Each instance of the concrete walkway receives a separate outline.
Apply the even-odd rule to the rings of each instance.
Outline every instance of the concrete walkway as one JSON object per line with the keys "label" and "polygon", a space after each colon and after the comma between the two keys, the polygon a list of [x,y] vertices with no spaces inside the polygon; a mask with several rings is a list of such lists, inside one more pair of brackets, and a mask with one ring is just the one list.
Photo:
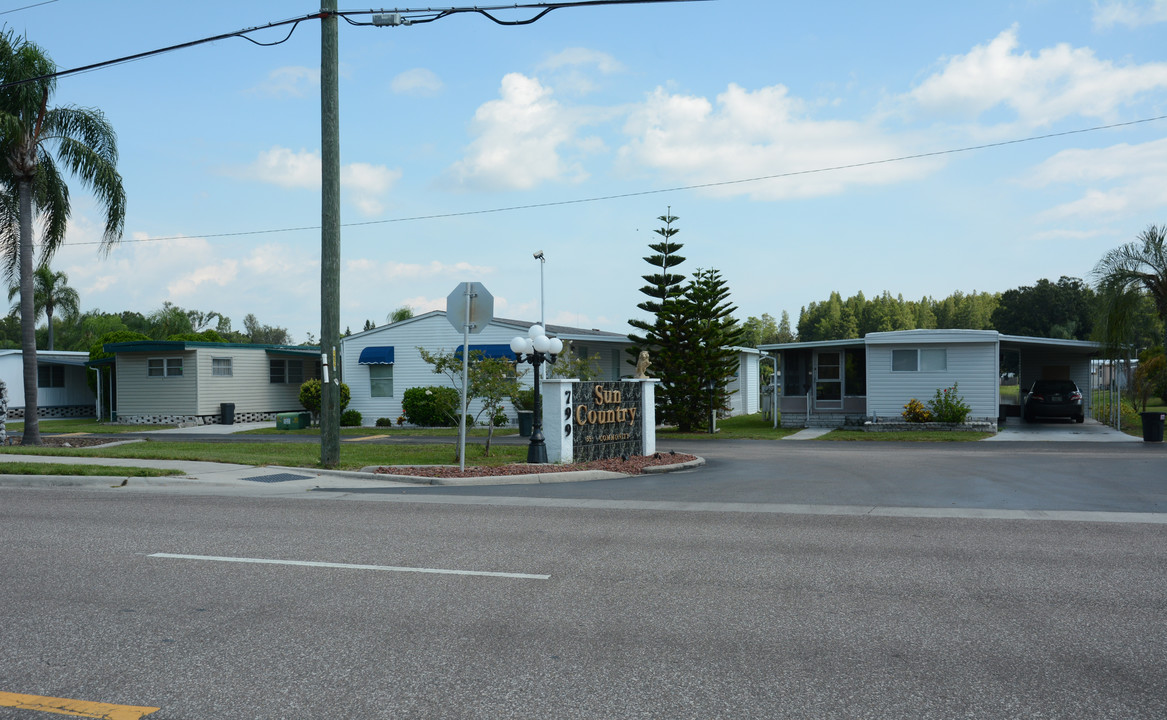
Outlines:
{"label": "concrete walkway", "polygon": [[1132,436],[1114,429],[1092,418],[1086,418],[1082,424],[1061,420],[1051,420],[1026,423],[1017,418],[1010,418],[1005,425],[999,427],[997,435],[985,439],[984,442],[1005,442],[1110,443],[1144,442],[1141,437]]}

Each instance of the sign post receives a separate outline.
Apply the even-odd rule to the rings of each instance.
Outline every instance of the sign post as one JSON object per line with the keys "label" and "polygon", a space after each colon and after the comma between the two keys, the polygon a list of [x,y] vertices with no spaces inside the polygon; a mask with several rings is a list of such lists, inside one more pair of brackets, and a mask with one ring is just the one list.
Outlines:
{"label": "sign post", "polygon": [[480,282],[467,282],[459,284],[447,297],[447,318],[453,327],[463,331],[462,385],[460,402],[459,435],[459,454],[460,471],[465,471],[466,418],[468,407],[467,392],[468,386],[469,334],[482,332],[493,318],[493,297]]}

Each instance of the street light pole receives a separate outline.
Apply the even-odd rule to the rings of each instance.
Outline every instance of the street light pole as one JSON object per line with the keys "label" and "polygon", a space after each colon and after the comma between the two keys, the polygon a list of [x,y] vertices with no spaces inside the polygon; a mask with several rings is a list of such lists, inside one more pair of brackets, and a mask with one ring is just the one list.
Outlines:
{"label": "street light pole", "polygon": [[563,349],[563,342],[558,338],[548,338],[542,325],[531,326],[528,332],[528,337],[516,336],[510,341],[510,348],[515,355],[516,364],[527,363],[531,364],[534,370],[533,385],[534,411],[534,426],[528,449],[527,463],[546,464],[548,459],[544,436],[542,430],[542,407],[540,387],[540,372],[544,363],[554,364],[557,356]]}

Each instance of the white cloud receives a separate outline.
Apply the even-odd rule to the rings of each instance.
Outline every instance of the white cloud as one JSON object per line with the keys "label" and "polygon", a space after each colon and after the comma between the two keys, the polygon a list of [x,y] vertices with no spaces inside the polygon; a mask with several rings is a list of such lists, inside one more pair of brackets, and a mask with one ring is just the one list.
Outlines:
{"label": "white cloud", "polygon": [[[286,148],[275,146],[269,150],[261,152],[256,161],[243,172],[245,176],[287,188],[319,189],[321,181],[321,158],[318,152],[303,150],[296,152]],[[392,170],[384,166],[358,162],[341,166],[341,187],[351,194],[350,200],[367,216],[374,216],[383,212],[384,207],[381,201],[403,174],[400,170]]]}
{"label": "white cloud", "polygon": [[[786,87],[777,85],[750,92],[733,83],[712,103],[704,97],[670,94],[659,88],[630,115],[624,129],[632,139],[620,152],[621,160],[633,167],[650,167],[667,173],[674,182],[692,185],[807,171],[874,161],[910,154],[908,147],[869,123],[850,121],[816,120],[808,116],[805,103],[789,95]],[[758,199],[817,196],[837,193],[852,185],[878,185],[919,178],[941,163],[936,160],[884,164],[721,187],[711,191],[720,194],[749,194]]]}
{"label": "white cloud", "polygon": [[500,99],[487,102],[478,108],[473,122],[477,137],[469,146],[466,157],[452,166],[447,173],[457,185],[481,189],[528,189],[547,181],[576,181],[585,179],[587,175],[580,165],[561,156],[564,152],[596,147],[590,140],[576,141],[575,134],[584,121],[581,112],[565,109],[551,97],[552,92],[537,80],[518,73],[509,73],[501,82]]}
{"label": "white cloud", "polygon": [[269,150],[261,152],[256,161],[249,168],[247,174],[261,181],[287,188],[300,188],[315,189],[320,187],[321,179],[321,159],[318,153],[305,150],[297,152],[287,148],[276,146]]}
{"label": "white cloud", "polygon": [[444,87],[443,82],[434,72],[424,68],[414,68],[398,74],[391,82],[391,88],[394,93],[423,97],[432,97],[440,94]]}
{"label": "white cloud", "polygon": [[624,71],[624,66],[612,56],[606,53],[585,48],[576,47],[566,49],[550,57],[542,63],[539,67],[554,70],[565,67],[594,66],[603,74],[612,74]]}
{"label": "white cloud", "polygon": [[373,216],[381,214],[385,208],[379,199],[387,194],[402,174],[400,170],[391,170],[383,166],[377,166],[364,163],[352,163],[341,168],[341,185],[353,193],[353,201],[365,216]]}
{"label": "white cloud", "polygon": [[362,278],[374,277],[381,282],[405,279],[417,279],[447,276],[456,276],[475,277],[488,275],[494,272],[494,268],[487,266],[478,266],[465,262],[449,264],[434,260],[427,264],[403,263],[392,261],[378,261],[367,259],[353,259],[345,262],[346,271]]}
{"label": "white cloud", "polygon": [[1003,32],[987,44],[979,45],[966,54],[949,59],[942,70],[926,79],[905,97],[916,106],[931,112],[977,118],[993,109],[1008,108],[1015,113],[1017,121],[1027,127],[1044,126],[1072,115],[1111,120],[1120,107],[1131,103],[1148,91],[1167,87],[1167,62],[1119,66],[1108,60],[1100,60],[1090,48],[1076,48],[1064,43],[1032,53],[1019,51],[1017,28],[1013,27]]}
{"label": "white cloud", "polygon": [[285,66],[271,71],[265,81],[252,90],[260,94],[276,97],[304,97],[319,86],[319,70],[300,66]]}
{"label": "white cloud", "polygon": [[1112,216],[1119,213],[1143,213],[1156,212],[1167,204],[1167,140],[1157,140],[1138,145],[1120,144],[1105,148],[1087,150],[1075,149],[1059,152],[1035,168],[1022,183],[1038,187],[1061,184],[1082,186],[1082,194],[1076,199],[1047,210],[1039,216],[1043,220],[1056,221],[1068,218],[1092,218]]}
{"label": "white cloud", "polygon": [[1148,2],[1141,2],[1126,0],[1107,0],[1094,3],[1094,26],[1100,28],[1107,28],[1117,25],[1124,25],[1133,28],[1167,21],[1167,0],[1152,0]]}

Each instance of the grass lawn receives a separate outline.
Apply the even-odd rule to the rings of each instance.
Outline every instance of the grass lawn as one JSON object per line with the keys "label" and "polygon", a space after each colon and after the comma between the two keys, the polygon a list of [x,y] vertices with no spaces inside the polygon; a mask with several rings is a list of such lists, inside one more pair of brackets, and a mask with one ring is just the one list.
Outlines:
{"label": "grass lawn", "polygon": [[886,432],[865,432],[861,430],[845,429],[838,429],[815,439],[821,441],[884,441],[907,442],[962,442],[977,441],[993,436],[993,433],[983,432],[957,431],[908,431]]}
{"label": "grass lawn", "polygon": [[[41,433],[86,433],[103,434],[140,432],[169,429],[177,427],[173,425],[138,425],[103,422],[93,419],[41,419],[38,424]],[[6,428],[8,432],[23,432],[24,426],[23,421],[6,422]]]}
{"label": "grass lawn", "polygon": [[120,466],[84,465],[61,463],[19,462],[0,462],[0,474],[23,475],[54,475],[75,476],[158,477],[184,474],[181,470]]}
{"label": "grass lawn", "polygon": [[[233,463],[258,466],[275,465],[310,468],[320,468],[320,446],[308,443],[238,443],[158,442],[147,441],[106,448],[45,448],[14,446],[0,447],[0,457],[6,454],[186,460]],[[455,442],[447,445],[379,445],[341,444],[339,469],[352,470],[374,465],[409,465],[454,464]],[[467,463],[477,465],[498,465],[526,461],[527,446],[493,446],[490,457],[484,457],[481,445],[467,445]]]}
{"label": "grass lawn", "polygon": [[[416,428],[408,427],[340,427],[341,436],[371,437],[376,436],[429,437],[444,437],[457,438],[459,434],[458,428]],[[321,428],[315,427],[293,430],[283,430],[273,427],[245,431],[237,434],[250,435],[298,435],[319,436]],[[486,428],[468,428],[467,437],[485,438],[489,432]],[[517,428],[496,428],[494,430],[494,437],[518,434]]]}
{"label": "grass lawn", "polygon": [[719,419],[717,423],[718,432],[712,436],[707,432],[680,433],[674,428],[657,428],[657,442],[672,439],[780,439],[799,431],[792,428],[773,428],[771,420],[766,420],[760,412],[750,415]]}

